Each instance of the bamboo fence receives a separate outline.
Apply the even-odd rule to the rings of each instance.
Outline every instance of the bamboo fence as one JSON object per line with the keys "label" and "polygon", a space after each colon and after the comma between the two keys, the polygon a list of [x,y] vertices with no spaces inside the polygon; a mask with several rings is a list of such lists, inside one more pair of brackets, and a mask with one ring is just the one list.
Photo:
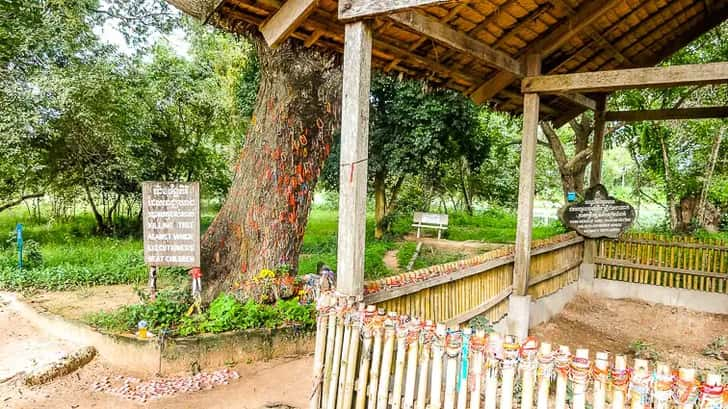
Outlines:
{"label": "bamboo fence", "polygon": [[[376,303],[383,308],[412,316],[426,317],[435,321],[459,324],[480,315],[487,317],[491,322],[497,321],[505,315],[508,309],[508,297],[511,293],[513,265],[513,246],[509,246],[460,261],[439,265],[365,283],[365,302],[372,304]],[[583,238],[571,233],[533,242],[529,278],[529,295],[538,298],[548,295],[578,280],[579,270],[583,255]]]}
{"label": "bamboo fence", "polygon": [[572,353],[568,346],[555,347],[531,337],[522,340],[465,328],[453,327],[413,318],[362,304],[354,305],[353,301],[324,294],[318,302],[317,335],[310,409],[453,409],[538,408],[605,409],[608,404],[611,409],[682,408],[721,409],[728,406],[728,385],[722,384],[720,374],[710,372],[701,384],[694,368],[680,368],[675,374],[663,363],[653,368],[648,361],[635,359],[631,368],[623,355],[612,358],[605,352],[597,352],[593,361],[587,349],[579,348]]}
{"label": "bamboo fence", "polygon": [[645,233],[629,233],[616,240],[600,240],[598,244],[598,254],[595,260],[597,278],[709,292],[728,293],[728,243],[723,241],[682,236],[669,236]]}

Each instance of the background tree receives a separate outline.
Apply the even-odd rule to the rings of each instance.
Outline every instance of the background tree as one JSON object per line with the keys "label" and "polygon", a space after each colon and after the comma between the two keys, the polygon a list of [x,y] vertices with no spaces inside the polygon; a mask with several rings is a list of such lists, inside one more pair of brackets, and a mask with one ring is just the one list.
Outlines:
{"label": "background tree", "polygon": [[[464,199],[467,211],[472,212],[472,200],[469,183],[470,172],[478,167],[487,156],[490,145],[486,134],[481,131],[478,119],[478,109],[469,100],[457,93],[442,89],[430,90],[422,81],[400,80],[392,76],[376,75],[372,81],[371,96],[368,173],[375,201],[375,238],[380,239],[387,232],[398,202],[403,187],[416,176],[428,192],[423,192],[425,197],[431,197],[439,190],[447,189],[450,185],[443,182],[448,173],[457,175],[458,181],[454,186]],[[332,155],[327,169],[331,171],[327,177],[330,186],[335,186],[338,179],[338,156]]]}

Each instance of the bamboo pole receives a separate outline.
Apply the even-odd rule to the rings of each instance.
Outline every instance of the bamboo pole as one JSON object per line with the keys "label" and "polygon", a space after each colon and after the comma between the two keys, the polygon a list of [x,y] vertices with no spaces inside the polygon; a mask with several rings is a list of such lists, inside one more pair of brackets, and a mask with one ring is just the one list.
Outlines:
{"label": "bamboo pole", "polygon": [[702,409],[721,409],[723,404],[723,385],[721,385],[721,375],[716,373],[709,373],[706,378],[705,384],[703,385],[700,398],[700,403],[699,407]]}
{"label": "bamboo pole", "polygon": [[379,382],[379,372],[382,360],[382,354],[383,334],[384,330],[383,325],[386,318],[385,313],[383,309],[379,309],[377,317],[377,322],[373,329],[373,341],[372,362],[369,377],[369,386],[367,392],[367,409],[376,409],[377,397],[377,390]]}
{"label": "bamboo pole", "polygon": [[322,295],[318,301],[318,314],[316,319],[317,325],[315,347],[313,371],[312,377],[313,381],[313,391],[309,403],[309,409],[318,409],[321,407],[322,387],[323,381],[324,359],[326,346],[328,321],[331,314],[329,299],[327,295]]}
{"label": "bamboo pole", "polygon": [[624,407],[625,396],[629,382],[629,374],[626,368],[626,361],[625,357],[621,355],[617,355],[615,358],[615,362],[612,374],[613,395],[612,400],[612,409],[623,409]]}
{"label": "bamboo pole", "polygon": [[324,361],[324,376],[321,403],[322,409],[327,409],[328,398],[328,394],[330,387],[332,372],[332,363],[334,355],[338,316],[335,309],[328,314],[328,324],[326,346],[326,351]]}
{"label": "bamboo pole", "polygon": [[555,366],[557,378],[555,401],[555,409],[565,409],[566,407],[567,387],[568,375],[571,359],[570,347],[562,345],[560,346],[555,358]]}
{"label": "bamboo pole", "polygon": [[491,334],[488,339],[488,343],[486,367],[485,396],[485,409],[495,409],[497,400],[497,391],[498,387],[497,380],[499,363],[499,359],[503,354],[503,342],[499,335],[495,334]]}
{"label": "bamboo pole", "polygon": [[470,341],[472,334],[472,328],[465,328],[462,333],[461,360],[460,371],[457,381],[457,391],[458,394],[457,409],[466,409],[468,388],[468,376],[470,369],[470,354],[469,350],[470,346]]}
{"label": "bamboo pole", "polygon": [[571,365],[570,378],[572,383],[573,399],[573,409],[585,409],[586,403],[586,395],[587,383],[590,375],[589,350],[587,349],[577,349]]}
{"label": "bamboo pole", "polygon": [[419,346],[420,322],[415,318],[410,324],[407,336],[407,362],[405,382],[404,400],[403,405],[404,409],[413,409],[414,407],[415,390],[417,373]]}
{"label": "bamboo pole", "polygon": [[538,341],[534,338],[530,337],[525,340],[521,349],[521,354],[519,366],[519,370],[521,374],[521,400],[520,409],[532,409],[534,401],[534,390],[536,379],[536,372],[538,363],[537,359]]}
{"label": "bamboo pole", "polygon": [[450,333],[447,337],[445,349],[446,357],[446,366],[445,387],[443,409],[454,409],[455,405],[455,398],[457,375],[457,371],[458,357],[460,353],[461,343],[460,334],[454,333]]}
{"label": "bamboo pole", "polygon": [[339,372],[343,345],[344,327],[344,317],[347,312],[347,307],[340,306],[339,310],[337,312],[337,317],[336,332],[334,344],[332,367],[326,406],[327,409],[334,409],[336,406],[336,400],[338,388]]}
{"label": "bamboo pole", "polygon": [[537,409],[549,409],[548,401],[550,385],[554,369],[554,355],[551,348],[551,344],[547,343],[542,343],[539,348],[539,352],[537,357],[538,361],[538,371],[537,375],[538,379]]}
{"label": "bamboo pole", "polygon": [[432,374],[430,400],[430,405],[431,409],[440,409],[442,402],[442,373],[444,348],[446,340],[446,328],[444,324],[438,324],[436,328],[435,337],[433,341],[432,348],[433,361],[432,366]]}
{"label": "bamboo pole", "polygon": [[672,395],[672,388],[673,378],[670,372],[670,367],[661,363],[657,365],[653,387],[654,409],[669,409],[669,402]]}
{"label": "bamboo pole", "polygon": [[648,361],[641,359],[635,359],[633,372],[630,383],[630,393],[631,409],[644,409],[649,403],[650,393],[649,384],[650,386],[651,376],[649,370],[649,365]]}
{"label": "bamboo pole", "polygon": [[389,389],[392,361],[394,348],[396,325],[396,313],[391,312],[385,323],[384,332],[384,343],[380,373],[379,383],[377,393],[377,402],[376,409],[388,409],[388,403]]}
{"label": "bamboo pole", "polygon": [[608,378],[608,352],[597,352],[594,367],[594,377],[593,400],[593,409],[605,409],[606,393]]}
{"label": "bamboo pole", "polygon": [[408,329],[407,328],[406,322],[402,322],[406,319],[406,316],[402,316],[397,332],[397,340],[395,364],[394,381],[392,389],[392,393],[390,401],[391,405],[391,409],[397,409],[401,408],[404,374],[404,370],[406,358],[407,340]]}
{"label": "bamboo pole", "polygon": [[513,394],[515,374],[518,358],[519,346],[515,338],[511,336],[507,336],[504,341],[504,353],[503,360],[501,364],[501,378],[502,382],[500,408],[503,409],[512,409],[513,405]]}
{"label": "bamboo pole", "polygon": [[361,331],[362,333],[362,348],[357,385],[357,391],[355,405],[355,409],[364,409],[366,404],[368,376],[370,364],[372,360],[372,352],[373,334],[371,324],[376,313],[376,306],[369,305],[363,318]]}
{"label": "bamboo pole", "polygon": [[695,370],[688,368],[680,368],[678,375],[678,379],[676,388],[675,397],[677,408],[682,409],[693,409],[698,397],[698,388],[695,379]]}
{"label": "bamboo pole", "polygon": [[473,379],[470,392],[470,409],[479,409],[481,397],[480,395],[482,378],[482,371],[484,363],[484,354],[486,338],[485,332],[482,330],[478,330],[472,340],[473,369],[472,373]]}
{"label": "bamboo pole", "polygon": [[[350,311],[345,318],[343,341],[342,342],[342,348],[338,378],[338,391],[336,397],[336,409],[349,409],[343,407],[347,377],[351,343],[352,339],[352,332],[354,324],[353,321],[353,311]],[[358,336],[355,343],[358,345]]]}
{"label": "bamboo pole", "polygon": [[419,369],[417,395],[416,402],[416,409],[425,409],[427,401],[427,388],[429,379],[428,374],[432,343],[434,335],[433,330],[433,325],[432,321],[427,321],[423,329],[422,342],[419,363]]}

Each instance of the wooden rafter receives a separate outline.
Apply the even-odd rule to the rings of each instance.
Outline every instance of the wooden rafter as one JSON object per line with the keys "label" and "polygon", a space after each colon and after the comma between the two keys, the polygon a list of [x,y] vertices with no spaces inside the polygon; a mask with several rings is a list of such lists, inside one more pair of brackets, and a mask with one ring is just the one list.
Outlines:
{"label": "wooden rafter", "polygon": [[664,120],[693,119],[720,118],[728,118],[728,106],[720,106],[718,107],[707,107],[689,108],[671,109],[649,110],[627,111],[610,111],[606,113],[606,121],[632,122],[639,121]]}
{"label": "wooden rafter", "polygon": [[467,35],[457,31],[433,18],[425,16],[419,13],[409,11],[388,16],[394,21],[445,45],[450,48],[469,54],[487,65],[503,70],[507,71],[517,76],[522,76],[521,64],[510,56],[491,47],[486,45],[482,42]]}
{"label": "wooden rafter", "polygon": [[313,11],[318,4],[318,0],[287,0],[276,13],[260,26],[260,30],[264,38],[269,46],[275,47],[282,43]]}
{"label": "wooden rafter", "polygon": [[571,92],[608,92],[621,89],[646,88],[659,88],[689,85],[701,85],[728,82],[728,61],[719,63],[683,65],[663,67],[654,67],[568,74],[527,77],[522,81],[522,92],[550,93]]}
{"label": "wooden rafter", "polygon": [[[600,45],[622,63],[629,66],[634,66],[634,64],[619,50],[597,31],[592,25],[587,27],[586,31],[591,38]],[[577,13],[566,0],[548,0],[553,4],[558,7],[564,8],[569,16],[575,16]]]}
{"label": "wooden rafter", "polygon": [[[621,0],[593,0],[587,5],[582,7],[576,15],[569,17],[554,30],[539,40],[532,43],[518,53],[523,55],[534,52],[540,52],[542,60],[558,49],[567,41],[616,5]],[[498,74],[481,85],[470,97],[477,103],[482,103],[491,98],[508,86],[517,78],[507,73],[499,72]]]}
{"label": "wooden rafter", "polygon": [[450,2],[454,0],[341,0],[339,3],[339,11],[338,18],[342,21],[347,21],[372,17],[380,15],[393,13],[418,7],[431,6]]}

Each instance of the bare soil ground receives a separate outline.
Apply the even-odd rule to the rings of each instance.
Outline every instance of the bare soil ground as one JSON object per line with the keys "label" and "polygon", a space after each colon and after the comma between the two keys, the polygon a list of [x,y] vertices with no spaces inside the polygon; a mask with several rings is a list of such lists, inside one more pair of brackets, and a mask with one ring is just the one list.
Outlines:
{"label": "bare soil ground", "polygon": [[107,286],[97,286],[69,291],[51,292],[42,292],[27,299],[33,303],[53,313],[69,319],[82,320],[87,314],[103,311],[109,312],[126,305],[138,303],[139,299],[132,285],[109,285]]}
{"label": "bare soil ground", "polygon": [[[21,384],[19,377],[11,377],[15,373],[29,370],[79,347],[50,337],[0,303],[0,408],[122,408],[245,408],[258,409],[271,404],[285,405],[295,408],[305,408],[311,384],[312,357],[238,365],[235,369],[240,373],[240,379],[214,389],[155,400],[143,404],[126,400],[103,392],[93,392],[90,387],[103,376],[125,375],[113,371],[98,357],[87,366],[74,373],[42,386],[29,388]],[[579,297],[551,321],[532,330],[533,334],[557,344],[589,348],[592,353],[605,349],[613,353],[629,353],[629,344],[640,339],[650,342],[655,352],[673,366],[693,366],[710,369],[726,365],[725,361],[703,356],[700,351],[718,336],[728,335],[728,316],[692,312],[687,310],[629,300],[613,300]]]}
{"label": "bare soil ground", "polygon": [[550,321],[531,330],[531,334],[555,344],[569,345],[572,349],[579,347],[588,348],[592,354],[598,351],[608,351],[613,354],[622,354],[631,355],[630,344],[639,340],[649,343],[648,350],[657,354],[658,360],[668,363],[674,368],[682,366],[701,368],[712,370],[726,366],[728,362],[704,356],[702,352],[705,347],[719,336],[728,336],[728,316],[696,312],[685,309],[633,300],[613,300],[601,298],[580,296],[566,306],[564,310]]}
{"label": "bare soil ground", "polygon": [[43,386],[27,387],[22,384],[20,375],[13,378],[14,374],[29,371],[79,347],[47,336],[5,305],[0,304],[0,408],[46,409],[67,408],[167,408],[171,409],[204,408],[261,408],[267,404],[277,403],[299,408],[305,407],[310,389],[310,374],[313,363],[311,357],[289,360],[279,360],[239,365],[234,368],[240,375],[240,379],[214,389],[151,401],[144,404],[122,399],[116,396],[101,392],[92,392],[91,386],[104,376],[125,375],[116,373],[104,364],[103,358],[97,358],[80,370]]}
{"label": "bare soil ground", "polygon": [[444,250],[461,252],[471,255],[477,254],[493,250],[505,246],[505,244],[495,243],[486,243],[474,240],[462,241],[455,241],[451,240],[426,237],[417,238],[415,234],[410,234],[404,237],[405,241],[422,242],[426,246]]}

